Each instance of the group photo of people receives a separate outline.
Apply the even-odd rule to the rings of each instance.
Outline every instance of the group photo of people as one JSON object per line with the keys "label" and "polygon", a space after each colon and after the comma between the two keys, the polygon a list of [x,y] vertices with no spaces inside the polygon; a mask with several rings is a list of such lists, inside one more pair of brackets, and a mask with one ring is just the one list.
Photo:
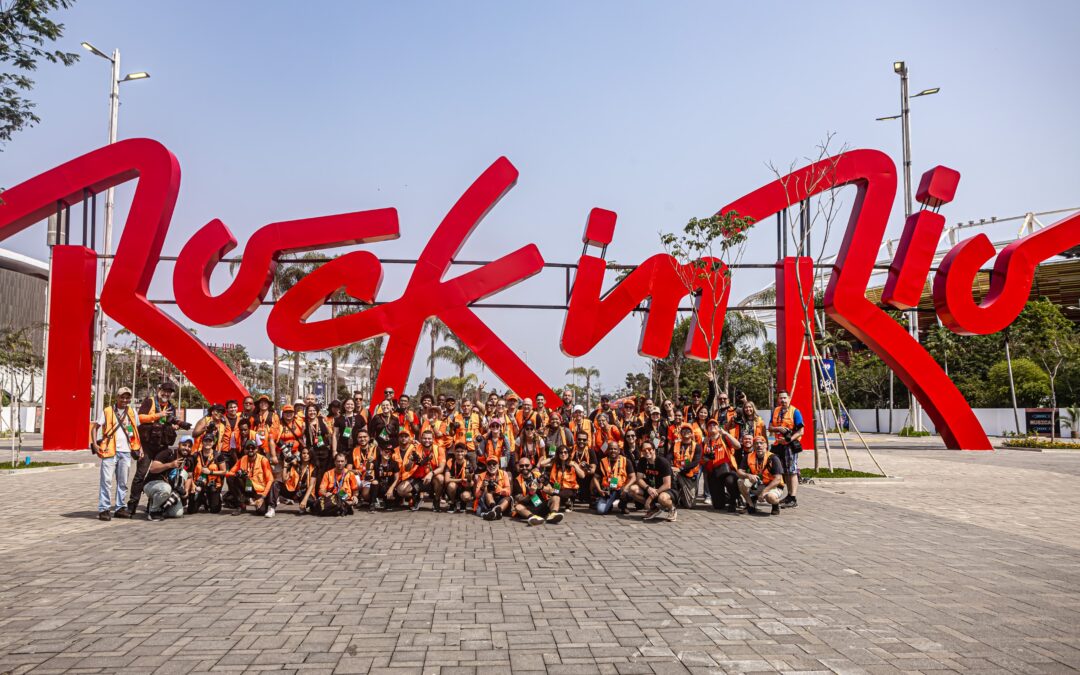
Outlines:
{"label": "group photo of people", "polygon": [[179,420],[174,400],[177,386],[166,380],[136,405],[131,389],[122,386],[91,426],[91,451],[100,459],[99,520],[142,518],[154,521],[198,514],[250,514],[270,518],[280,513],[343,517],[360,512],[429,510],[441,514],[474,514],[486,520],[514,519],[530,526],[557,524],[574,511],[674,522],[679,509],[709,508],[729,514],[779,515],[782,508],[796,507],[802,415],[781,390],[774,410],[761,411],[739,391],[732,400],[709,378],[707,392],[694,391],[687,399],[655,401],[640,395],[611,400],[606,396],[588,409],[567,389],[560,400],[548,402],[544,395],[490,394],[482,400],[426,395],[417,400],[386,388],[373,406],[361,393],[320,406],[314,395],[277,407],[267,395],[214,403],[195,423]]}

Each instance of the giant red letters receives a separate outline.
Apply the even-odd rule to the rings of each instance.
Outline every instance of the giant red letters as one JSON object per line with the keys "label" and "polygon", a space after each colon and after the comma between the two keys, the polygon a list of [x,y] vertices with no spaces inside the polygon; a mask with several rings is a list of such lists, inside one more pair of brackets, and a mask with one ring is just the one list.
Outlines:
{"label": "giant red letters", "polygon": [[[432,234],[401,297],[350,315],[309,322],[311,314],[338,290],[365,303],[376,303],[382,272],[378,259],[368,251],[350,252],[320,267],[279,298],[267,322],[271,341],[289,350],[322,350],[382,335],[389,337],[377,385],[403,391],[425,321],[436,315],[474,351],[509,388],[526,395],[542,392],[555,402],[555,395],[472,310],[469,305],[539,272],[544,261],[535,245],[528,245],[447,282],[443,278],[461,246],[486,214],[517,181],[517,169],[500,157],[467,189]],[[211,401],[237,398],[246,393],[236,376],[203,344],[145,297],[157,265],[179,188],[179,166],[174,156],[156,141],[135,138],[95,150],[5,191],[0,206],[0,241],[89,195],[137,178],[134,197],[100,301],[102,310],[170,359]],[[858,189],[851,216],[825,295],[825,311],[885,360],[923,404],[950,448],[988,449],[989,442],[963,397],[926,351],[904,329],[865,297],[896,189],[895,167],[887,155],[871,150],[857,150],[802,168],[739,199],[723,208],[758,221],[820,192],[851,184]],[[238,244],[226,226],[216,219],[199,230],[182,249],[172,277],[177,304],[187,316],[204,325],[228,325],[244,319],[264,300],[280,254],[381,241],[399,236],[396,210],[386,208],[268,224],[249,238],[237,276],[223,293],[211,296],[208,279],[220,259]],[[704,326],[695,326],[684,350],[694,359],[711,356],[706,333],[720,334],[730,290],[724,265],[707,266],[714,276],[686,286],[684,269],[666,254],[649,257],[606,295],[600,296],[606,264],[602,257],[582,255],[560,342],[565,354],[583,356],[646,298],[650,312],[642,332],[640,353],[656,357],[667,355],[679,301],[694,291]],[[1008,245],[997,258],[990,293],[977,305],[972,298],[972,280],[995,250],[984,234],[959,243],[943,260],[933,286],[934,304],[944,323],[958,333],[990,333],[1006,327],[1024,307],[1038,263],[1080,242],[1080,216],[1074,216]],[[53,250],[44,448],[65,449],[86,447],[85,427],[72,422],[89,404],[95,265],[94,253],[79,246],[58,246]],[[811,410],[805,321],[812,296],[803,281],[812,278],[807,258],[778,263],[778,382],[791,388],[797,406]],[[909,219],[882,298],[896,308],[913,307],[920,299],[944,220],[938,213],[924,210]],[[916,197],[933,210],[953,199],[960,174],[938,166],[924,176]],[[613,240],[616,214],[595,208],[588,218],[585,243],[605,246]]]}

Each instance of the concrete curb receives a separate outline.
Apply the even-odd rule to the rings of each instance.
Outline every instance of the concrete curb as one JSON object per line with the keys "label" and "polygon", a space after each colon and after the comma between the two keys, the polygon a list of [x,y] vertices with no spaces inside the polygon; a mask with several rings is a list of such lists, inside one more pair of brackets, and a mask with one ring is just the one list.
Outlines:
{"label": "concrete curb", "polygon": [[904,477],[893,476],[892,477],[876,478],[833,478],[823,479],[817,478],[801,480],[800,485],[804,484],[822,487],[828,487],[842,485],[866,485],[895,484],[904,482]]}
{"label": "concrete curb", "polygon": [[59,466],[44,467],[25,469],[6,469],[0,470],[0,476],[5,475],[18,475],[42,473],[46,472],[95,467],[97,465],[90,463],[72,463]]}

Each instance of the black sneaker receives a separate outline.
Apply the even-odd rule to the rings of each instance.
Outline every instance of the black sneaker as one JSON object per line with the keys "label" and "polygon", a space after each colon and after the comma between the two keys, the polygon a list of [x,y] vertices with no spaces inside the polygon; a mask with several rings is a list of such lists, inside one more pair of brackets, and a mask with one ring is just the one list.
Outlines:
{"label": "black sneaker", "polygon": [[484,513],[482,517],[485,521],[495,521],[497,517],[495,509]]}
{"label": "black sneaker", "polygon": [[503,513],[501,509],[496,509],[495,514],[496,512],[496,516],[495,519],[500,521],[503,517]]}
{"label": "black sneaker", "polygon": [[152,512],[148,510],[147,513],[147,520],[154,522],[162,521],[164,519],[162,514],[158,513]]}
{"label": "black sneaker", "polygon": [[124,508],[120,508],[113,514],[115,518],[125,519],[130,519],[132,516],[132,514]]}
{"label": "black sneaker", "polygon": [[453,514],[458,512],[458,508],[456,503],[450,503],[447,509],[447,513]]}
{"label": "black sneaker", "polygon": [[780,509],[780,505],[778,504],[774,504],[771,509],[771,515],[779,515],[781,511]]}
{"label": "black sneaker", "polygon": [[729,513],[738,514],[738,512],[737,507],[735,503],[729,503],[727,510]]}
{"label": "black sneaker", "polygon": [[747,504],[746,509],[747,513],[752,515],[757,513],[757,509],[754,505]]}
{"label": "black sneaker", "polygon": [[411,502],[410,507],[410,511],[414,512],[419,510],[421,505],[421,500],[414,498]]}
{"label": "black sneaker", "polygon": [[111,511],[105,510],[107,511],[101,511],[98,515],[98,519],[106,522],[111,521],[113,515]]}
{"label": "black sneaker", "polygon": [[443,510],[440,504],[435,504],[431,510],[435,513],[441,513],[444,511]]}
{"label": "black sneaker", "polygon": [[796,508],[798,505],[796,498],[792,496],[788,496],[780,505],[784,508]]}

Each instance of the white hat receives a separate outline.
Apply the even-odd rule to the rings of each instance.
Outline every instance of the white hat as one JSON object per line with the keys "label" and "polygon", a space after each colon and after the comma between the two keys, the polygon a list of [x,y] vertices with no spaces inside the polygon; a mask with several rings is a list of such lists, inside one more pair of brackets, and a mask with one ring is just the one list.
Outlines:
{"label": "white hat", "polygon": [[573,412],[580,412],[584,413],[584,408],[582,405],[578,404],[573,408]]}

